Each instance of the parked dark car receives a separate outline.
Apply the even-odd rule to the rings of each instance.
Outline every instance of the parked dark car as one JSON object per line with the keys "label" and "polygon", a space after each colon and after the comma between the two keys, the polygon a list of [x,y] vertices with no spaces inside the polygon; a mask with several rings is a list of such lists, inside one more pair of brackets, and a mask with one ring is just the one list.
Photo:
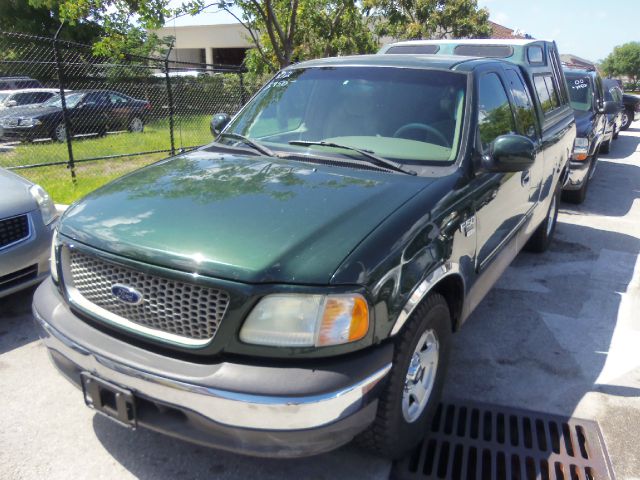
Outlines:
{"label": "parked dark car", "polygon": [[619,107],[613,102],[605,102],[603,83],[601,77],[596,71],[565,68],[564,71],[569,91],[570,101],[576,117],[576,138],[570,163],[570,177],[563,194],[563,199],[573,203],[582,203],[586,197],[588,186],[596,170],[598,156],[601,146],[605,140],[605,135],[607,124],[606,114],[615,114]]}
{"label": "parked dark car", "polygon": [[0,90],[9,90],[31,88],[42,88],[41,82],[30,77],[24,76],[0,76]]}
{"label": "parked dark car", "polygon": [[[555,230],[559,198],[575,136],[575,122],[554,43],[539,43],[554,64],[530,65],[493,59],[414,55],[372,55],[316,60],[293,65],[278,73],[230,122],[227,115],[214,116],[215,143],[140,170],[102,188],[67,209],[54,242],[55,272],[35,296],[33,312],[53,362],[80,389],[89,406],[125,425],[145,427],[199,443],[260,456],[303,456],[334,449],[360,434],[362,443],[383,456],[400,457],[419,442],[438,403],[452,337],[524,245],[538,253],[548,248]],[[555,105],[529,87],[538,76],[558,93]]]}
{"label": "parked dark car", "polygon": [[[127,129],[133,132],[143,132],[144,123],[151,106],[147,101],[134,99],[118,92],[105,90],[78,90],[66,94],[65,98],[72,135],[83,134],[93,134],[104,135],[107,131]],[[7,140],[19,140],[28,141],[40,138],[50,138],[63,143],[66,139],[66,131],[62,111],[62,100],[59,96],[34,108],[15,108],[0,116],[0,138]]]}
{"label": "parked dark car", "polygon": [[627,130],[631,124],[635,119],[636,113],[640,112],[640,96],[625,93],[623,96],[624,111],[622,113],[622,121],[621,130]]}
{"label": "parked dark car", "polygon": [[603,79],[604,101],[613,103],[616,107],[616,111],[605,115],[606,121],[605,133],[603,139],[600,149],[600,153],[609,153],[611,146],[611,142],[618,137],[622,125],[624,105],[622,100],[623,92],[619,85],[618,81],[611,79]]}

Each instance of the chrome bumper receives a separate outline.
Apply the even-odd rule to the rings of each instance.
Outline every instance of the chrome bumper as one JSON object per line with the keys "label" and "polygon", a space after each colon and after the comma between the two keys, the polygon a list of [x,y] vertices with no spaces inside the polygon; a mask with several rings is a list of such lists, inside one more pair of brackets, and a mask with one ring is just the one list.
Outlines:
{"label": "chrome bumper", "polygon": [[[188,376],[184,374],[186,362],[172,359],[137,349],[92,328],[73,315],[64,304],[56,303],[59,298],[50,279],[40,287],[34,298],[33,313],[43,342],[49,350],[56,365],[64,372],[56,358],[63,358],[65,364],[73,365],[73,372],[86,372],[133,392],[137,396],[185,411],[195,413],[216,424],[239,429],[263,430],[267,436],[279,432],[298,431],[321,428],[345,420],[376,401],[371,394],[373,389],[387,374],[392,367],[390,362],[347,386],[325,393],[301,395],[294,392],[290,395],[260,395],[216,388],[210,385],[214,379],[224,379],[230,372],[223,370],[223,366],[196,364]],[[90,332],[104,344],[101,352],[91,349],[70,337],[54,326],[58,321],[71,322],[81,331]],[[243,370],[254,388],[263,370],[268,375],[278,369],[257,366],[234,366]],[[289,378],[293,385],[308,383],[300,380],[324,373],[316,369],[298,369],[299,377]],[[123,363],[104,353],[108,351],[119,357],[123,354],[124,347],[129,347],[128,358],[133,360]],[[167,364],[176,365],[176,375],[162,375],[157,372]],[[139,367],[140,363],[153,364],[155,371]],[[66,375],[78,387],[78,380]],[[272,385],[265,385],[266,390],[276,388]],[[142,363],[143,354],[149,355]]]}

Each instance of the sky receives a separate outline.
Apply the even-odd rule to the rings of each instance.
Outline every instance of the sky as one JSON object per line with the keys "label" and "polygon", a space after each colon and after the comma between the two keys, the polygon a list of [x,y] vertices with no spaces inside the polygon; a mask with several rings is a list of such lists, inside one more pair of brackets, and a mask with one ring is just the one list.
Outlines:
{"label": "sky", "polygon": [[[561,53],[570,53],[596,62],[603,59],[618,45],[632,41],[640,41],[640,0],[478,0],[479,6],[488,8],[491,20],[510,28],[522,30],[535,38],[556,40]],[[166,23],[167,27],[188,25],[234,23],[233,17],[226,13],[218,11],[217,7],[211,7],[205,12],[195,17],[183,17]],[[185,0],[172,0],[178,5]]]}
{"label": "sky", "polygon": [[536,38],[555,40],[561,53],[570,53],[594,61],[603,60],[616,46],[632,41],[640,41],[640,10],[640,0],[581,0],[577,1],[557,0],[478,0],[479,6],[488,8],[491,20],[513,29],[520,29]]}

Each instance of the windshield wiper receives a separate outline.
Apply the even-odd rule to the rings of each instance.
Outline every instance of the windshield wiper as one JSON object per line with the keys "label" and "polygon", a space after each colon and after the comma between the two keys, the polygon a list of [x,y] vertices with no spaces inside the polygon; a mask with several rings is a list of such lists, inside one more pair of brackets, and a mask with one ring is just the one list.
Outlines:
{"label": "windshield wiper", "polygon": [[287,142],[291,145],[304,146],[314,146],[314,145],[327,147],[340,148],[357,152],[367,159],[372,164],[395,171],[411,175],[416,175],[415,171],[405,169],[401,165],[391,161],[383,157],[379,156],[368,150],[332,142],[320,141],[308,141],[294,140]]}
{"label": "windshield wiper", "polygon": [[224,132],[219,135],[219,137],[227,137],[237,139],[248,145],[263,155],[274,157],[278,156],[274,152],[267,147],[261,144],[256,141],[242,135],[234,133],[228,132]]}

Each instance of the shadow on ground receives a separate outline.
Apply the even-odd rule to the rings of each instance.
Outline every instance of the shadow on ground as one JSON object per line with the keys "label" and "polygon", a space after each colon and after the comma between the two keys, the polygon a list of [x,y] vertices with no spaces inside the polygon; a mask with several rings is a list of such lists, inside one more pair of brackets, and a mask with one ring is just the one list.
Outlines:
{"label": "shadow on ground", "polygon": [[390,465],[386,460],[371,456],[350,445],[330,453],[308,458],[280,460],[265,458],[253,458],[199,446],[150,431],[141,429],[132,432],[99,415],[95,415],[93,422],[94,431],[102,444],[114,458],[137,478],[144,480],[187,478],[245,479],[249,478],[272,479],[292,478],[335,479],[339,478],[352,479],[387,479]]}
{"label": "shadow on ground", "polygon": [[35,287],[34,287],[0,299],[0,355],[39,339],[32,320],[31,309],[32,300]]}
{"label": "shadow on ground", "polygon": [[[640,136],[627,135],[623,132],[612,145],[610,154],[600,154],[596,171],[589,185],[586,199],[582,205],[563,203],[562,208],[565,213],[584,215],[600,215],[616,217],[621,217],[629,213],[633,203],[640,195],[640,167],[623,161],[637,151],[640,145]],[[612,195],[611,190],[619,191],[619,194]]]}

